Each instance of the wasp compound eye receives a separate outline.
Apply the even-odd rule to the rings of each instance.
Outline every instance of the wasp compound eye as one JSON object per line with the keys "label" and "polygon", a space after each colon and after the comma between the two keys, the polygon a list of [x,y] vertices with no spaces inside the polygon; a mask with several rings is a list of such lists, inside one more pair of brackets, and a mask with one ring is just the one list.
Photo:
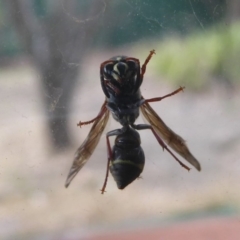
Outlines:
{"label": "wasp compound eye", "polygon": [[136,62],[137,61],[129,60],[128,59],[127,64],[129,69],[132,70],[136,70],[138,65]]}
{"label": "wasp compound eye", "polygon": [[113,70],[113,64],[111,63],[107,64],[104,66],[104,73],[107,77],[111,76],[111,74]]}

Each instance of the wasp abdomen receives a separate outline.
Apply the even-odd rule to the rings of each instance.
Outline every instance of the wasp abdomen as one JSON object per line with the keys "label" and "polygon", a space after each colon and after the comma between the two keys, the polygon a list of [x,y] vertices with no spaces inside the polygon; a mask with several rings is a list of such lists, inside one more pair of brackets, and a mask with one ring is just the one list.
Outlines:
{"label": "wasp abdomen", "polygon": [[119,189],[123,189],[137,178],[138,178],[143,170],[145,161],[145,158],[144,153],[140,145],[139,146],[132,149],[125,149],[129,147],[125,146],[123,146],[119,147],[115,145],[113,148],[113,159],[111,162],[110,167],[110,171],[113,177],[116,182]]}

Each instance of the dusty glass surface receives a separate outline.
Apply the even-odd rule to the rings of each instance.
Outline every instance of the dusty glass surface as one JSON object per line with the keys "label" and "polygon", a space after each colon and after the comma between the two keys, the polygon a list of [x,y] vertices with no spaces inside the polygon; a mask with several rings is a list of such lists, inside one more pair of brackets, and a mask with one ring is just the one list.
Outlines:
{"label": "dusty glass surface", "polygon": [[[240,127],[239,69],[240,43],[240,4],[238,0],[226,1],[222,0],[176,1],[105,0],[77,1],[30,1],[10,0],[0,2],[0,111],[1,135],[0,148],[1,152],[0,173],[0,239],[7,239],[161,239],[194,239],[207,239],[211,236],[215,239],[238,239],[240,234],[238,225],[240,196],[239,187],[240,165],[239,161]],[[90,120],[97,115],[105,98],[101,88],[99,72],[100,64],[113,56],[124,55],[139,59],[142,65],[152,48],[157,52],[148,64],[141,89],[142,95],[146,98],[161,97],[184,85],[184,91],[162,101],[150,104],[169,127],[185,139],[188,147],[201,164],[203,170],[199,172],[192,167],[189,172],[180,166],[167,151],[163,151],[150,130],[139,131],[146,160],[145,167],[140,177],[123,190],[119,190],[110,174],[104,195],[99,191],[103,185],[107,162],[106,133],[121,126],[111,117],[99,144],[87,163],[80,171],[67,189],[64,185],[76,151],[87,136],[92,125],[77,127],[77,122]],[[147,123],[140,116],[136,123]],[[112,145],[116,137],[111,137]],[[185,164],[190,165],[179,156]]]}

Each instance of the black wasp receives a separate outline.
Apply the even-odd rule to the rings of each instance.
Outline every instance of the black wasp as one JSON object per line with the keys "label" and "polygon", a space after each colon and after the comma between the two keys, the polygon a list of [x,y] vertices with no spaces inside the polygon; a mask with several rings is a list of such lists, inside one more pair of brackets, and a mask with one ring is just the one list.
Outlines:
{"label": "black wasp", "polygon": [[[182,138],[171,130],[161,119],[148,103],[152,102],[156,102],[176,94],[184,89],[182,86],[175,91],[162,97],[158,97],[145,100],[141,94],[140,89],[146,69],[147,65],[155,51],[152,50],[141,67],[138,59],[132,57],[120,56],[115,57],[103,62],[100,66],[100,73],[101,85],[106,98],[97,117],[89,121],[83,122],[79,122],[78,126],[94,123],[86,139],[77,151],[65,185],[67,187],[92,154],[98,143],[108,121],[110,112],[115,120],[121,124],[122,128],[111,131],[106,134],[106,138],[108,154],[107,170],[104,184],[101,190],[103,194],[106,187],[109,170],[113,176],[119,189],[123,189],[140,175],[143,169],[145,160],[143,149],[140,147],[141,142],[140,135],[136,130],[150,129],[161,146],[170,153],[179,164],[186,169],[190,171],[190,168],[183,164],[172,152],[167,146],[168,145],[198,170],[201,171],[201,166],[194,156],[190,152]],[[134,124],[139,115],[139,108],[143,115],[150,124]],[[109,136],[116,136],[115,145],[111,148]]]}

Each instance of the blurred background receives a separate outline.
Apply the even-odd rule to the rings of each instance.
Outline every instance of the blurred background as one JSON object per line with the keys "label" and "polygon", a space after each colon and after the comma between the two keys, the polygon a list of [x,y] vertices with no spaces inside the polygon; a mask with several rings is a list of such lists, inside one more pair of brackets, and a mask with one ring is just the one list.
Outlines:
{"label": "blurred background", "polygon": [[[239,186],[240,176],[240,95],[240,2],[236,0],[114,0],[60,0],[9,0],[0,2],[0,123],[1,127],[0,142],[1,159],[0,164],[0,239],[58,239],[63,240],[92,239],[186,239],[206,240],[211,239],[240,239],[240,223],[239,218],[240,196]],[[141,179],[137,180],[122,191],[118,190],[112,177],[110,175],[105,195],[101,195],[99,190],[102,186],[105,175],[107,160],[107,154],[104,136],[89,161],[76,177],[68,189],[63,186],[73,160],[74,153],[87,136],[91,126],[77,127],[78,122],[92,119],[96,116],[104,100],[104,95],[100,86],[99,67],[102,62],[115,55],[126,55],[138,58],[142,64],[152,48],[157,51],[148,66],[141,89],[144,97],[148,98],[162,96],[182,86],[186,87],[185,91],[163,101],[151,104],[158,114],[171,128],[185,139],[190,149],[202,165],[202,172],[197,172],[194,168],[189,172],[185,171],[168,153],[163,151],[150,131],[141,131],[142,144],[146,157],[146,164]],[[105,132],[120,127],[111,118]],[[136,122],[143,123],[142,117]]]}

